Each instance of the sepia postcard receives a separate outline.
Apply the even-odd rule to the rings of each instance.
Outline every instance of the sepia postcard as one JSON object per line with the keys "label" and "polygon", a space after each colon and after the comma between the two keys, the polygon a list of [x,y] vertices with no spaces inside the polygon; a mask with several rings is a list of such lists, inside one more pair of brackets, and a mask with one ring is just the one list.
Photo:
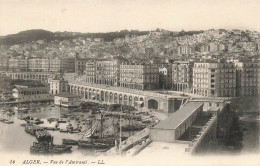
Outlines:
{"label": "sepia postcard", "polygon": [[29,165],[42,166],[102,166],[165,166],[199,165],[218,166],[260,165],[259,109],[260,81],[260,1],[256,0],[160,0],[33,0],[0,0],[0,159],[0,166],[24,166]]}

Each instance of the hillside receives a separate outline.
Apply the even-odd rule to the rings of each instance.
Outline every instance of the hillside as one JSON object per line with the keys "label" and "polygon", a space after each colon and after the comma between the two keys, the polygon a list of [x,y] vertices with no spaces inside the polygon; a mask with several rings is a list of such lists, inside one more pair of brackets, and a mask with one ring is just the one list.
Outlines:
{"label": "hillside", "polygon": [[145,35],[149,33],[149,31],[141,31],[135,30],[127,31],[129,30],[124,30],[117,32],[97,33],[88,33],[68,32],[52,32],[44,30],[38,29],[34,29],[36,30],[30,30],[19,32],[19,33],[0,37],[0,45],[9,45],[22,44],[29,43],[33,41],[41,40],[45,40],[49,41],[54,40],[63,40],[74,39],[79,37],[90,38],[104,38],[105,41],[111,41],[115,39],[116,38],[124,38],[126,34],[139,36],[141,35]]}
{"label": "hillside", "polygon": [[0,45],[10,45],[19,44],[28,43],[32,41],[42,40],[43,39],[47,39],[47,40],[53,37],[54,37],[55,34],[53,32],[42,30],[36,29],[34,30],[30,30],[19,32],[20,33],[4,36],[3,35],[0,39]]}

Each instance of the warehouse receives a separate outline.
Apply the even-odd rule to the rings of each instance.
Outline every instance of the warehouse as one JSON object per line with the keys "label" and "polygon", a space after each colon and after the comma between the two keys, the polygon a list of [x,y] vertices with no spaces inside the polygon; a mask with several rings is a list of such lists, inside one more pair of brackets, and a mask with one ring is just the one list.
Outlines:
{"label": "warehouse", "polygon": [[181,108],[166,119],[157,125],[150,129],[150,137],[152,141],[163,142],[175,142],[192,124],[197,117],[197,115],[201,112],[202,112],[203,107],[203,103],[199,102],[190,102],[181,107]]}

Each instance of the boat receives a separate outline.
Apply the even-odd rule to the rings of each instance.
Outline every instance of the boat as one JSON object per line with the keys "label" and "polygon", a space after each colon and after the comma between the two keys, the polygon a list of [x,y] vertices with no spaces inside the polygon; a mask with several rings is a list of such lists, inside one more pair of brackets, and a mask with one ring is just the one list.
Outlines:
{"label": "boat", "polygon": [[61,129],[54,127],[53,127],[44,127],[44,129],[48,130],[57,131]]}
{"label": "boat", "polygon": [[[87,148],[100,149],[104,149],[106,150],[114,146],[115,144],[116,137],[114,136],[107,136],[103,135],[103,120],[104,115],[102,114],[101,113],[101,117],[100,122],[98,119],[92,126],[92,120],[90,120],[91,126],[91,128],[90,129],[86,131],[82,138],[79,140],[78,141],[79,147]],[[100,135],[95,135],[97,128],[99,128],[100,126]]]}
{"label": "boat", "polygon": [[35,136],[38,141],[39,142],[41,142],[45,141],[50,142],[53,138],[49,133],[47,130],[36,130],[35,132]]}
{"label": "boat", "polygon": [[27,123],[24,123],[20,124],[20,126],[24,127],[28,124]]}
{"label": "boat", "polygon": [[19,108],[17,109],[18,113],[28,113],[29,112],[29,108],[25,107],[21,107],[23,108]]}
{"label": "boat", "polygon": [[72,146],[64,145],[56,145],[51,143],[45,142],[40,142],[42,143],[37,142],[33,142],[33,146],[30,146],[30,152],[33,153],[60,153],[71,152],[71,150]]}
{"label": "boat", "polygon": [[25,131],[31,135],[33,135],[34,136],[36,131],[40,130],[44,130],[44,129],[38,126],[32,125],[26,125],[25,127]]}
{"label": "boat", "polygon": [[15,121],[7,120],[5,121],[4,122],[4,123],[9,124],[15,123],[13,122]]}
{"label": "boat", "polygon": [[49,123],[60,120],[57,118],[49,118],[47,120]]}
{"label": "boat", "polygon": [[[139,131],[144,129],[145,127],[146,129],[146,125],[138,124],[134,125],[128,125],[122,126],[122,131]],[[115,126],[119,128],[119,126],[117,125]]]}
{"label": "boat", "polygon": [[0,118],[0,122],[3,122],[7,120],[8,119]]}
{"label": "boat", "polygon": [[96,148],[104,149],[108,149],[110,146],[106,143],[94,142],[92,141],[78,140],[79,147],[90,148],[98,149]]}
{"label": "boat", "polygon": [[58,120],[58,123],[66,123],[68,121],[66,120]]}
{"label": "boat", "polygon": [[65,145],[78,145],[78,141],[77,140],[69,139],[62,139],[62,144]]}
{"label": "boat", "polygon": [[39,119],[36,119],[34,123],[35,124],[37,125],[42,124],[45,122]]}
{"label": "boat", "polygon": [[68,133],[68,130],[66,129],[60,129],[59,131],[61,132]]}

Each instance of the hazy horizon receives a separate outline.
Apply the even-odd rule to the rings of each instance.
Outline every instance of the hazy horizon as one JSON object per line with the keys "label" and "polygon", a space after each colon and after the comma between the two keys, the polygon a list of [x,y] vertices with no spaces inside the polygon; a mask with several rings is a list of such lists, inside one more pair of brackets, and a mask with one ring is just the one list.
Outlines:
{"label": "hazy horizon", "polygon": [[98,0],[94,1],[86,0],[37,0],[33,1],[25,0],[0,0],[0,19],[2,23],[0,26],[0,36],[4,36],[10,34],[15,34],[24,31],[34,29],[41,29],[53,32],[70,32],[93,33],[112,32],[124,30],[129,30],[150,31],[158,28],[173,31],[181,31],[182,29],[186,31],[196,30],[221,29],[236,29],[256,31],[260,32],[260,27],[258,21],[260,17],[259,0],[234,0],[187,0],[183,1],[177,0],[164,0],[160,1],[154,0],[124,0],[126,1],[115,0],[111,1],[107,0]]}

